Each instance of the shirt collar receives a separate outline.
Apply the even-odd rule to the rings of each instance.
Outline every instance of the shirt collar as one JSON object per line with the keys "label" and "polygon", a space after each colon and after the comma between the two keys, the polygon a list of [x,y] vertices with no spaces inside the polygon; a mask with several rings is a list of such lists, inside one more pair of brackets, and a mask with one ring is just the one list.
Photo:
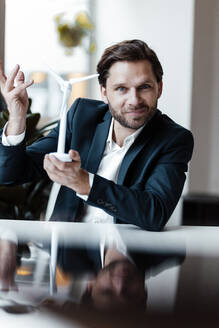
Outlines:
{"label": "shirt collar", "polygon": [[[146,123],[143,126],[138,129],[132,134],[129,136],[128,136],[125,138],[123,146],[125,145],[134,143],[134,142],[140,133],[143,129],[145,127]],[[110,127],[107,139],[107,143],[111,151],[112,147],[113,142],[114,142],[112,137],[113,135],[114,118],[112,118]]]}

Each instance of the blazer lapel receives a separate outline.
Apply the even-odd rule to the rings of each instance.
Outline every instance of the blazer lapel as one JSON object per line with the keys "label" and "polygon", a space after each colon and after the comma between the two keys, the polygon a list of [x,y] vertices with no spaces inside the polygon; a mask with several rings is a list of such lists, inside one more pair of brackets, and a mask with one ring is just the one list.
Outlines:
{"label": "blazer lapel", "polygon": [[99,164],[102,158],[103,153],[105,148],[106,140],[107,139],[111,121],[111,116],[109,112],[107,112],[105,116],[105,120],[98,125],[96,129],[94,137],[90,148],[85,166],[85,169],[89,172],[94,174],[96,173],[99,166]]}
{"label": "blazer lapel", "polygon": [[127,152],[123,160],[120,168],[118,177],[117,182],[119,185],[123,184],[125,177],[130,166],[133,161],[139,153],[145,146],[149,141],[155,128],[155,123],[156,125],[159,120],[156,119],[161,115],[161,113],[158,109],[157,111],[153,118],[149,121],[141,132],[140,134],[132,145]]}

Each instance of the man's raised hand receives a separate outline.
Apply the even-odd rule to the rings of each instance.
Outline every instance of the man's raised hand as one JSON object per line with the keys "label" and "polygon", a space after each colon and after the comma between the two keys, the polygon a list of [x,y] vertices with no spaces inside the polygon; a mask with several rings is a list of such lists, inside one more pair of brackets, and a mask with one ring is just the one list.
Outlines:
{"label": "man's raised hand", "polygon": [[6,135],[16,135],[21,133],[25,130],[26,122],[26,115],[28,107],[28,97],[26,89],[33,84],[33,80],[26,82],[25,81],[24,75],[22,71],[20,71],[20,66],[16,65],[10,73],[8,77],[6,77],[3,71],[2,64],[0,60],[0,86],[1,92],[6,102],[9,113],[9,121],[6,132]]}

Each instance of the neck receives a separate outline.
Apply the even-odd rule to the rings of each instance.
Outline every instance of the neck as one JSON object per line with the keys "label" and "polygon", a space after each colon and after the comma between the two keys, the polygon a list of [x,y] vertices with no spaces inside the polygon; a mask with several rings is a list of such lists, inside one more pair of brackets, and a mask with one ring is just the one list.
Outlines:
{"label": "neck", "polygon": [[119,145],[121,147],[122,147],[124,142],[125,138],[131,135],[137,131],[134,129],[132,129],[126,128],[120,125],[120,123],[115,120],[114,121],[113,132],[112,137],[113,141]]}
{"label": "neck", "polygon": [[119,252],[115,247],[110,247],[112,248],[109,248],[105,251],[104,266],[106,266],[110,264],[112,262],[116,261],[127,260],[127,257]]}

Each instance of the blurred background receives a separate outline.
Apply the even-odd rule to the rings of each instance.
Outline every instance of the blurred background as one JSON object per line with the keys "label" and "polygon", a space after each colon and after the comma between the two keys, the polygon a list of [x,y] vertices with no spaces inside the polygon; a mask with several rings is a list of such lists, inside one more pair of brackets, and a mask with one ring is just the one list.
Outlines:
{"label": "blurred background", "polygon": [[[164,72],[164,87],[163,94],[159,102],[159,109],[177,122],[193,132],[195,140],[195,148],[186,185],[180,202],[171,219],[169,224],[178,224],[185,220],[193,224],[200,224],[205,222],[204,211],[208,216],[213,205],[212,220],[213,224],[217,224],[219,217],[219,176],[218,172],[219,162],[219,149],[218,145],[219,135],[219,113],[218,109],[219,99],[218,85],[219,79],[219,42],[218,38],[219,26],[219,0],[183,0],[179,1],[171,0],[65,0],[61,1],[53,0],[0,0],[0,58],[4,62],[6,74],[10,71],[16,63],[20,64],[28,79],[33,78],[36,82],[34,86],[29,89],[29,95],[32,100],[31,113],[40,113],[40,122],[41,126],[58,118],[61,99],[61,94],[55,81],[47,72],[46,64],[66,79],[73,76],[81,76],[96,72],[96,65],[104,49],[116,42],[126,39],[138,38],[146,41],[151,48],[155,50],[163,66]],[[88,97],[100,99],[99,87],[97,81],[93,81],[86,84],[77,84],[72,91],[70,103],[77,97]],[[190,221],[191,214],[197,221]]]}

